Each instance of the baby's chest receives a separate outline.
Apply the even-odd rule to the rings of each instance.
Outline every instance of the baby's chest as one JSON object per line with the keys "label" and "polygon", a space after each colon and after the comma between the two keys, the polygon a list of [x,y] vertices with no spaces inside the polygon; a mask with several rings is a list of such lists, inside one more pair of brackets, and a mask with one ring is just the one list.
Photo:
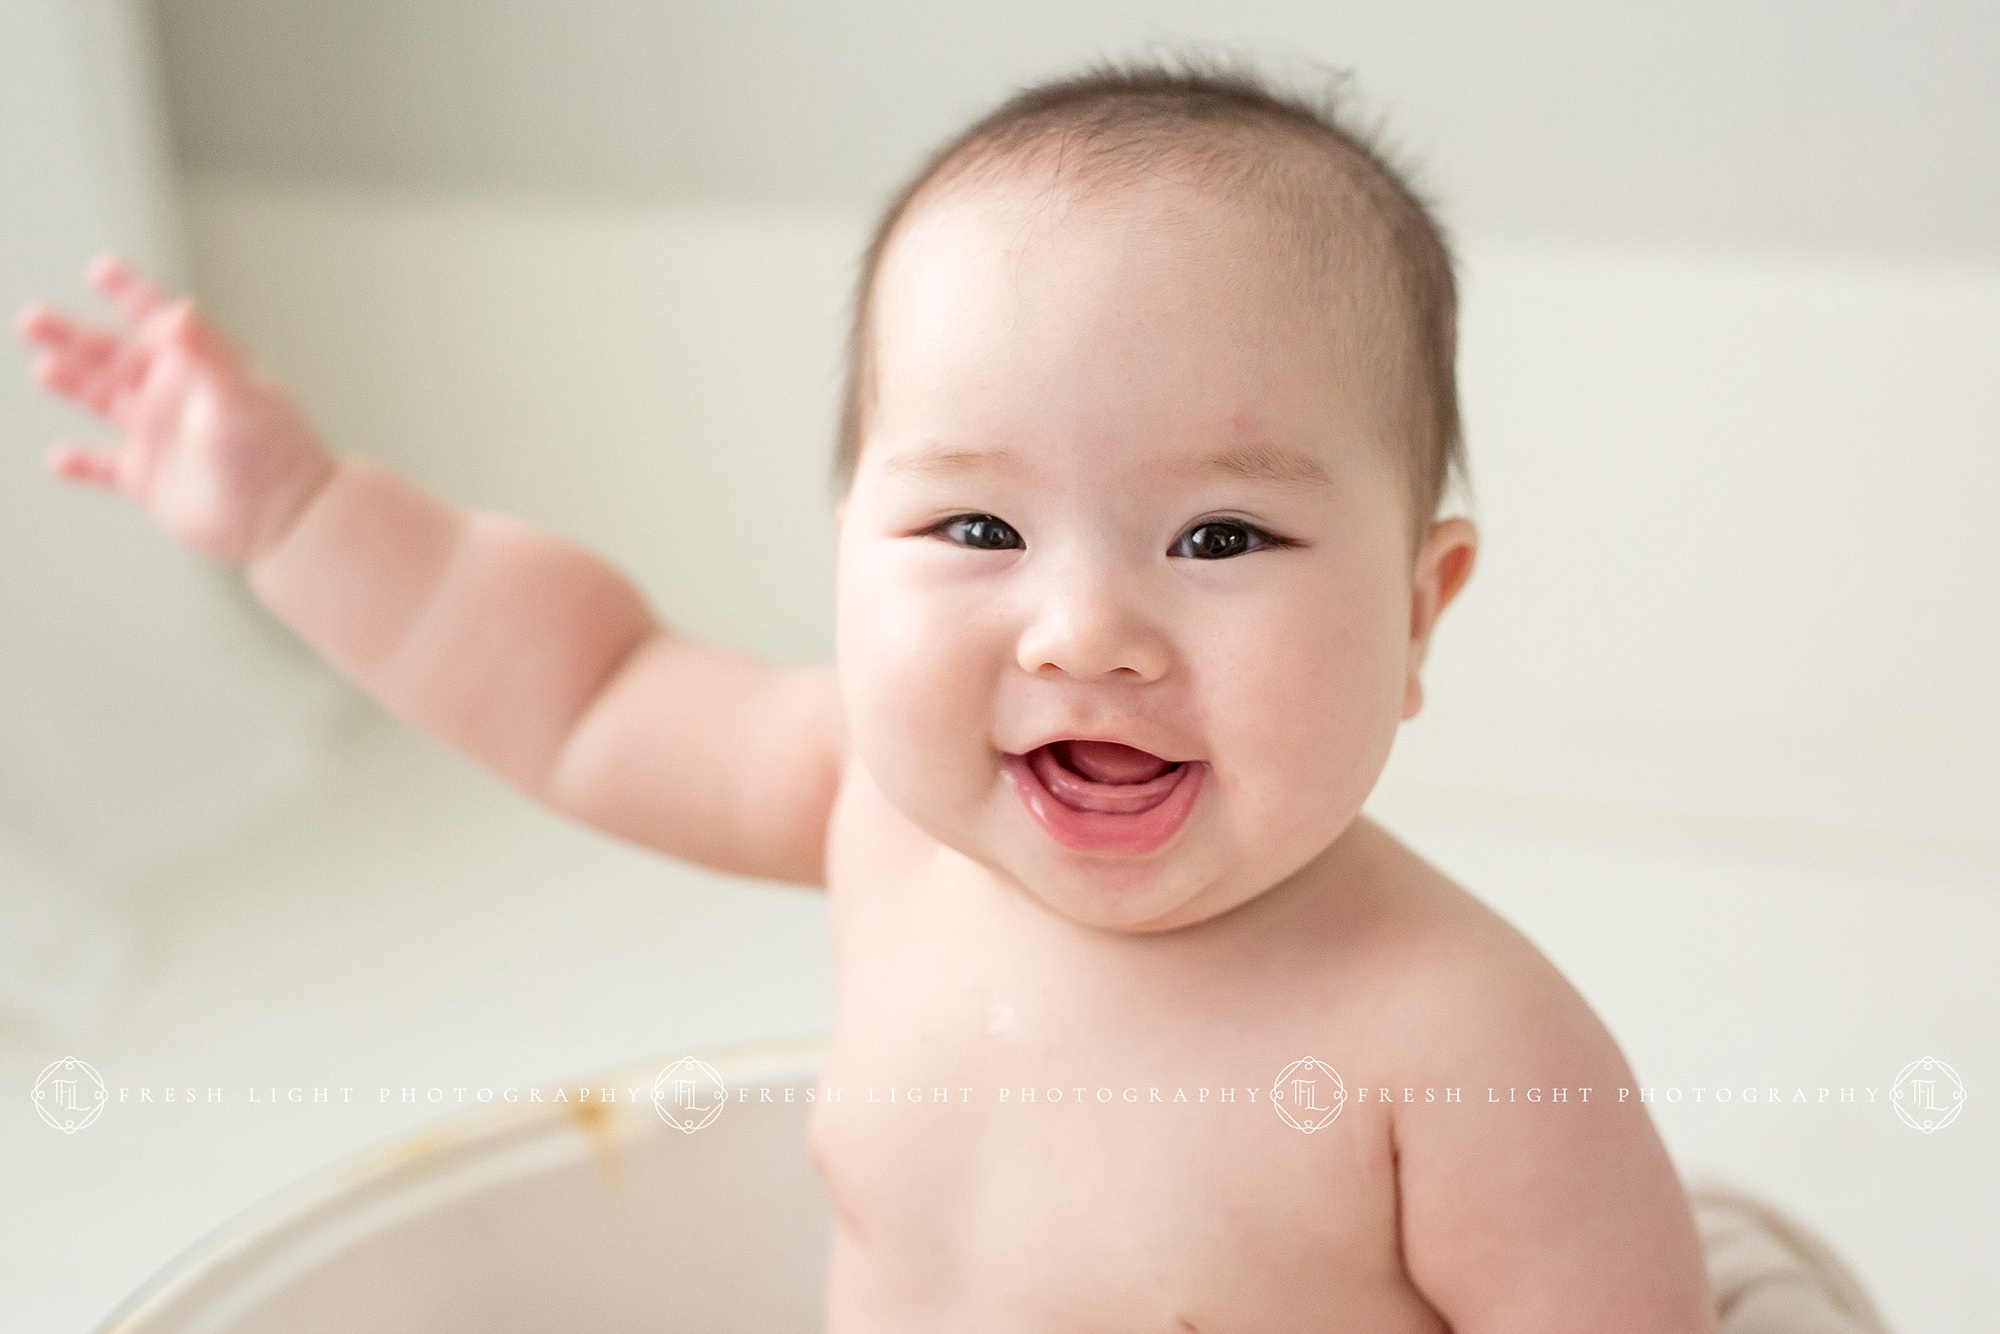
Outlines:
{"label": "baby's chest", "polygon": [[[983,1328],[1200,1328],[1288,1328],[1316,1301],[1343,1303],[1375,1329],[1416,1328],[1397,1255],[1394,1170],[1388,1128],[1373,1107],[1344,1103],[1332,1077],[1343,1053],[1291,1003],[1256,1004],[1254,989],[1195,987],[1121,949],[1098,956],[1011,913],[986,917],[960,885],[883,886],[836,927],[836,1023],[813,1123],[813,1151],[841,1223],[835,1291],[882,1313],[927,1311],[940,1320],[976,1306]],[[1326,1061],[1326,1072],[1309,1069],[1280,1080],[1302,1056]]]}
{"label": "baby's chest", "polygon": [[1270,1104],[1270,1079],[1220,1063],[1211,1073],[1087,1059],[1041,1063],[983,1062],[935,1041],[898,1052],[835,1042],[813,1119],[814,1156],[850,1243],[868,1250],[880,1282],[907,1286],[916,1305],[979,1293],[1033,1301],[1037,1308],[1236,1312],[1260,1309],[1274,1294],[1341,1293],[1396,1280],[1394,1185],[1385,1129],[1370,1112],[1349,1106],[1337,1123],[1309,1134],[1286,1123]]}

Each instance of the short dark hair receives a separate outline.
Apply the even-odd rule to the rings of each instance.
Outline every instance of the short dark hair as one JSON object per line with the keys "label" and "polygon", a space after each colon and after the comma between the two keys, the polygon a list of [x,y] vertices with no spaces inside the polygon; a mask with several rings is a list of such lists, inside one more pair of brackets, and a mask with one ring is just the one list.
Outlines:
{"label": "short dark hair", "polygon": [[1377,144],[1378,135],[1345,125],[1330,86],[1317,103],[1273,88],[1249,66],[1184,55],[1175,67],[1153,62],[1101,62],[1076,75],[1024,89],[941,147],[898,192],[880,218],[862,260],[848,336],[846,378],[832,480],[837,495],[851,487],[876,389],[872,299],[880,265],[898,226],[922,198],[959,185],[1006,179],[1034,167],[1089,189],[1113,188],[1179,170],[1261,200],[1288,252],[1326,274],[1342,244],[1358,240],[1377,268],[1373,288],[1391,321],[1393,348],[1373,350],[1397,382],[1404,464],[1418,541],[1434,517],[1450,479],[1466,472],[1456,385],[1457,299],[1452,250],[1432,210]]}

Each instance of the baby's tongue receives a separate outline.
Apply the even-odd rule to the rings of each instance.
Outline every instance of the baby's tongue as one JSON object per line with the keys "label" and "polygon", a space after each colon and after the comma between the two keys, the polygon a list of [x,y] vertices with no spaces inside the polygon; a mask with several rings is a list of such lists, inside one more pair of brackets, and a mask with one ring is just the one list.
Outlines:
{"label": "baby's tongue", "polygon": [[1071,740],[1057,745],[1058,759],[1067,767],[1089,779],[1103,783],[1142,783],[1157,777],[1171,767],[1166,761],[1141,750],[1118,743],[1095,741]]}

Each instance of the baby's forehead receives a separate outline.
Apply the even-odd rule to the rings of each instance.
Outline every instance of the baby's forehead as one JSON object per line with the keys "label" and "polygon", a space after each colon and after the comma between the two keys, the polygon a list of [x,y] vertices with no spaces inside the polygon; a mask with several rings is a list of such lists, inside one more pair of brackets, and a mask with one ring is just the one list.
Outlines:
{"label": "baby's forehead", "polygon": [[871,300],[878,329],[886,306],[936,292],[942,267],[984,265],[1016,276],[1055,253],[1100,262],[1114,258],[1134,269],[1151,263],[1165,282],[1216,281],[1229,301],[1261,299],[1344,345],[1382,342],[1385,318],[1405,328],[1414,317],[1397,276],[1389,228],[1350,187],[1327,181],[1325,169],[1308,164],[1291,170],[1300,180],[1269,179],[1250,190],[1234,178],[1181,169],[1132,178],[1064,177],[1033,169],[971,174],[936,182],[912,201],[883,254]]}
{"label": "baby's forehead", "polygon": [[949,248],[971,245],[1022,255],[1055,241],[1084,248],[1129,249],[1151,237],[1163,243],[1179,242],[1179,253],[1193,257],[1204,252],[1218,258],[1255,250],[1268,263],[1298,263],[1305,258],[1300,220],[1286,219],[1260,201],[1233,194],[1197,178],[1176,175],[1131,182],[1052,180],[1030,172],[1003,178],[948,182],[920,195],[903,218],[884,258],[884,268],[936,258],[936,240],[947,239]]}
{"label": "baby's forehead", "polygon": [[1076,346],[1077,354],[1094,360],[1129,340],[1148,342],[1162,357],[1207,356],[1213,360],[1184,367],[1191,375],[1238,365],[1253,347],[1265,348],[1270,370],[1343,380],[1342,397],[1379,396],[1399,377],[1382,356],[1409,327],[1394,303],[1399,285],[1370,254],[1375,237],[1310,235],[1324,220],[1283,216],[1270,204],[1186,175],[1091,187],[1018,175],[954,185],[916,203],[882,259],[869,329],[875,363],[892,387],[912,366],[935,363],[948,347],[977,345],[981,352],[1101,328],[1108,342]]}
{"label": "baby's forehead", "polygon": [[[1401,351],[1411,323],[1395,303],[1398,283],[1371,254],[1379,241],[1362,229],[1326,237],[1327,218],[1287,216],[1268,200],[1246,198],[1197,179],[1158,179],[1090,190],[1018,178],[964,184],[917,202],[878,271],[874,399],[884,429],[899,437],[922,424],[975,422],[1031,443],[1040,436],[1022,424],[1054,409],[1039,393],[1024,392],[1009,373],[1025,367],[1040,372],[1069,353],[1090,365],[1075,381],[1090,416],[1113,409],[1127,425],[1146,420],[1165,437],[1195,433],[1169,453],[1269,438],[1266,425],[1303,447],[1302,422],[1346,442],[1370,438],[1405,467],[1412,366]],[[1234,430],[1236,408],[1269,407],[1273,420]],[[1098,327],[1108,334],[1104,344],[1080,339]],[[1053,318],[1042,301],[1065,312]],[[1117,275],[1139,273],[1130,286]]]}

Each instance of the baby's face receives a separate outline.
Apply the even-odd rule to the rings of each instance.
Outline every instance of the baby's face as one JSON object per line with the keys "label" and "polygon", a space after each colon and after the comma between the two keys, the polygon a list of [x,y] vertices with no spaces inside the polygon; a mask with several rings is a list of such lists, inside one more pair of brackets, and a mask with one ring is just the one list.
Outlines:
{"label": "baby's face", "polygon": [[[1416,671],[1429,621],[1413,591],[1405,486],[1366,386],[1342,383],[1326,320],[1303,311],[1296,284],[1230,208],[1174,190],[1053,208],[1033,188],[1000,186],[926,206],[907,222],[877,278],[877,403],[840,524],[837,658],[853,745],[878,786],[922,829],[1078,923],[1136,932],[1186,926],[1237,906],[1302,869],[1349,827],[1385,763],[1399,722],[1417,708]],[[1061,737],[1118,741],[1183,768],[1152,779],[1159,763],[1104,747],[1036,749]],[[1057,789],[1093,805],[1156,806],[1146,815],[1082,814],[1057,800]]]}

